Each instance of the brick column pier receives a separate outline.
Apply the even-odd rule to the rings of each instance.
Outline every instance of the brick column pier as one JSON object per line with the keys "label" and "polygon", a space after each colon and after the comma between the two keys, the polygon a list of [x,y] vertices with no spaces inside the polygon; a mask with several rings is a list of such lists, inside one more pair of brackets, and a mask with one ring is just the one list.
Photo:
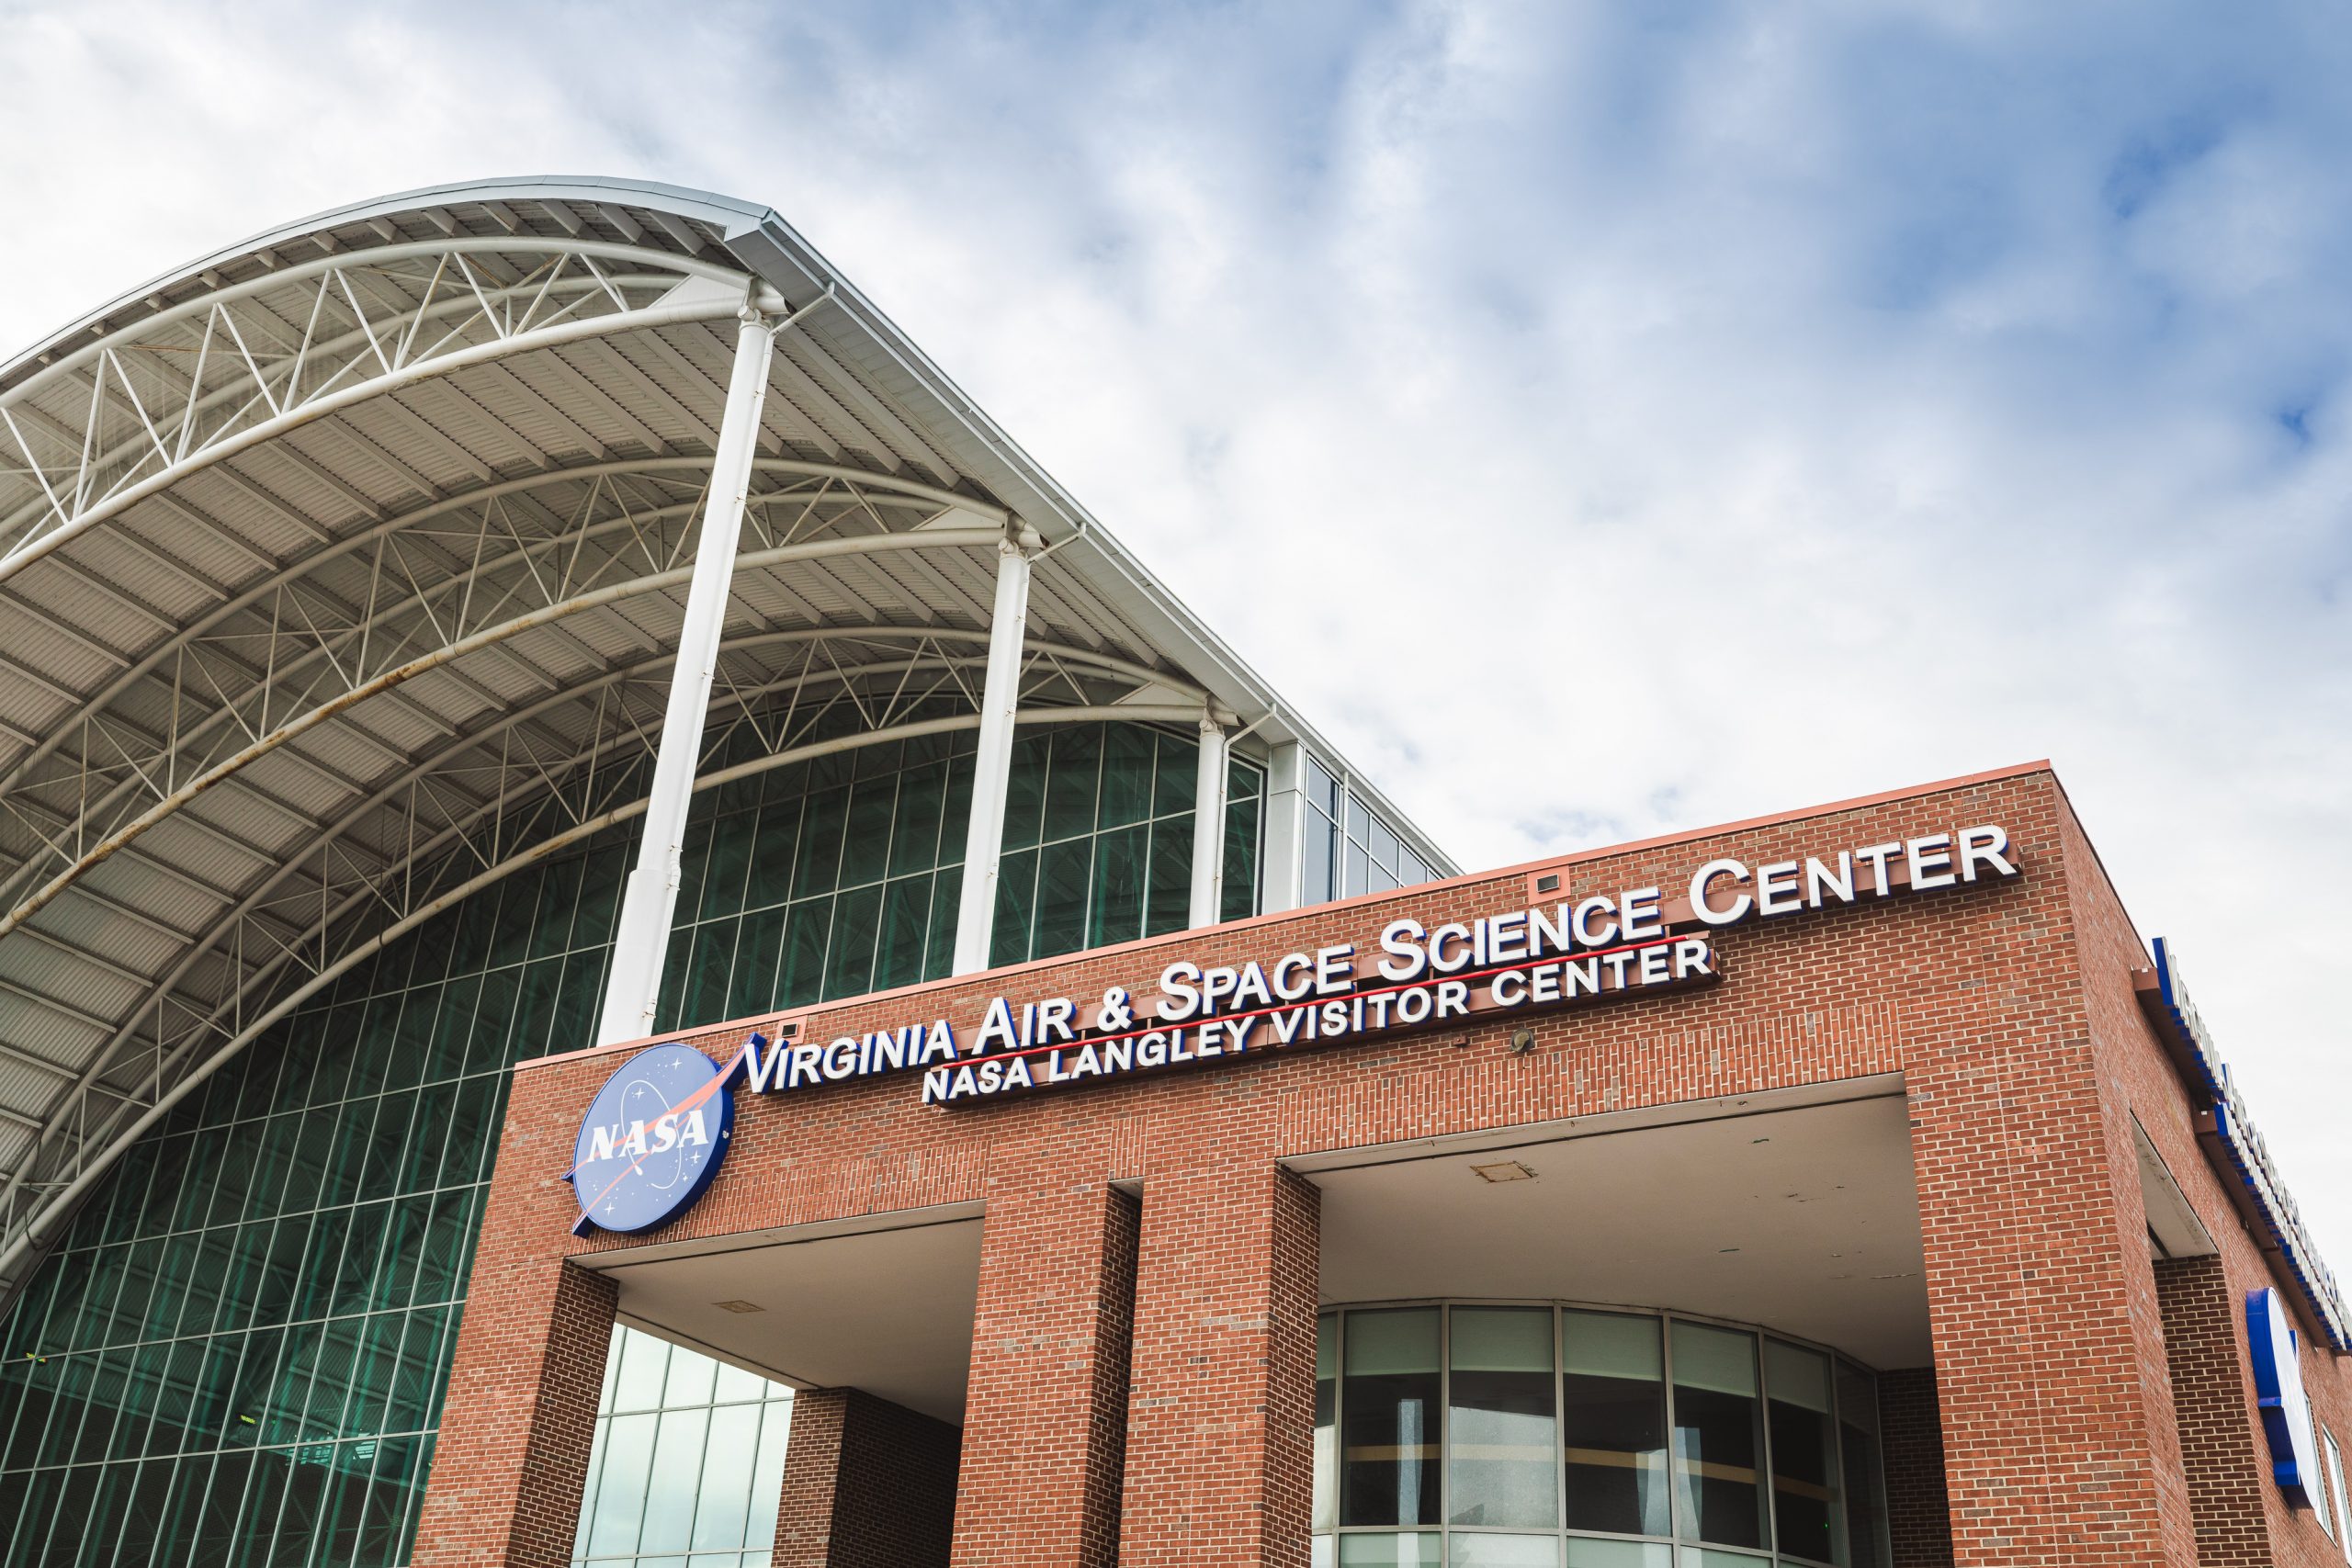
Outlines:
{"label": "brick column pier", "polygon": [[1315,1345],[1319,1244],[1319,1191],[1304,1179],[1265,1164],[1255,1170],[1230,1165],[1151,1176],[1146,1184],[1136,1300],[1134,1405],[1129,1423],[1125,1497],[1119,1561],[1124,1568],[1194,1568],[1203,1563],[1246,1563],[1272,1568],[1306,1568],[1309,1551]]}
{"label": "brick column pier", "polygon": [[1053,1150],[1001,1154],[989,1183],[952,1559],[956,1568],[1108,1568],[1116,1559],[1136,1274],[1136,1201],[1106,1183],[1100,1150],[1079,1155]]}
{"label": "brick column pier", "polygon": [[524,1233],[524,1227],[503,1227],[494,1211],[485,1226],[484,1252],[472,1272],[436,1449],[412,1560],[415,1568],[562,1568],[571,1561],[593,1443],[594,1421],[612,1332],[617,1288],[613,1280],[551,1256],[501,1258],[494,1247],[501,1235]]}
{"label": "brick column pier", "polygon": [[801,1390],[795,1397],[772,1561],[775,1568],[939,1568],[948,1562],[956,1506],[958,1434],[954,1427],[857,1389]]}
{"label": "brick column pier", "polygon": [[2156,1314],[2136,1310],[2155,1294],[2139,1224],[2140,1193],[2116,1184],[2088,1041],[2010,1026],[1990,1038],[1967,1033],[1910,1054],[1906,1069],[1955,1564],[1960,1568],[2012,1568],[2038,1562],[2077,1568],[2147,1568],[2196,1562]]}

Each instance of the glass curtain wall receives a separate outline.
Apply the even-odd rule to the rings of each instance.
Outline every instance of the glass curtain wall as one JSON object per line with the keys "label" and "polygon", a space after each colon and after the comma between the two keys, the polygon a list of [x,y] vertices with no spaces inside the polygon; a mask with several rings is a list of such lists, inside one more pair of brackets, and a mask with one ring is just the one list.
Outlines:
{"label": "glass curtain wall", "polygon": [[1726,1325],[1660,1314],[1532,1305],[1442,1303],[1330,1310],[1318,1318],[1313,1562],[1320,1568],[1881,1568],[1888,1560],[1874,1380],[1869,1371],[1819,1348]]}
{"label": "glass curtain wall", "polygon": [[623,1325],[613,1336],[572,1562],[594,1568],[767,1568],[774,1541],[791,1407],[790,1390]]}
{"label": "glass curtain wall", "polygon": [[1303,815],[1301,903],[1309,906],[1341,898],[1411,886],[1431,880],[1436,874],[1356,793],[1309,756],[1304,759],[1306,809]]}
{"label": "glass curtain wall", "polygon": [[[0,1568],[153,1564],[209,1568],[378,1568],[404,1561],[433,1445],[510,1065],[589,1041],[633,837],[627,824],[597,841],[509,877],[346,974],[216,1073],[98,1184],[52,1255],[0,1322]],[[867,747],[743,779],[697,796],[662,1022],[667,1030],[943,976],[949,959],[971,764],[968,736]],[[1143,727],[1091,724],[1032,730],[1018,747],[998,957],[1034,956],[1180,928],[1188,910],[1195,740]],[[1237,759],[1228,813],[1228,913],[1253,908],[1261,773]]]}

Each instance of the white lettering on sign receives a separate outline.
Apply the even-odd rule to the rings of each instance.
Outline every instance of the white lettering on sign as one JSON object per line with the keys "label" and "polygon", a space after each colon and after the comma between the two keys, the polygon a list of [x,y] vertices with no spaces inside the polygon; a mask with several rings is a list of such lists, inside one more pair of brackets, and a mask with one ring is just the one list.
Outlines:
{"label": "white lettering on sign", "polygon": [[622,1154],[640,1157],[688,1145],[708,1145],[710,1142],[702,1109],[696,1108],[682,1122],[674,1112],[657,1117],[650,1122],[639,1120],[615,1126],[595,1126],[591,1133],[591,1151],[588,1162],[609,1160]]}
{"label": "white lettering on sign", "polygon": [[1529,907],[1428,925],[1409,916],[1388,922],[1370,955],[1345,942],[1237,964],[1168,963],[1157,978],[1157,997],[1138,1000],[1114,986],[1091,1008],[1066,997],[989,999],[966,1047],[945,1018],[850,1037],[747,1046],[742,1075],[754,1091],[777,1092],[902,1070],[922,1071],[925,1103],[945,1104],[1426,1026],[1462,1025],[1481,1017],[1569,1006],[1710,983],[1722,974],[1710,930],[1909,893],[2013,878],[2019,874],[2005,829],[1990,824],[1752,865],[1735,858],[1712,859],[1693,871],[1673,907],[1659,886],[1566,897],[1553,907]]}

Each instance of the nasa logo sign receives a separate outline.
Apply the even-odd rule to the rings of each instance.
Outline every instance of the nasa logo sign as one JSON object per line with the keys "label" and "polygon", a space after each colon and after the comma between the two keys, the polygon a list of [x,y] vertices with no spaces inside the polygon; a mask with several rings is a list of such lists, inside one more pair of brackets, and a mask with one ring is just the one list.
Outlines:
{"label": "nasa logo sign", "polygon": [[705,1054],[687,1045],[671,1043],[641,1051],[613,1074],[588,1108],[578,1134],[571,1179],[582,1210],[575,1235],[593,1227],[623,1234],[650,1230],[681,1213],[700,1197],[717,1173],[731,1140],[735,1107],[726,1089],[728,1075]]}
{"label": "nasa logo sign", "polygon": [[2279,1292],[2267,1288],[2248,1292],[2245,1299],[2246,1327],[2261,1417],[2273,1463],[2274,1479],[2290,1504],[2310,1508],[2312,1490],[2321,1485],[2312,1419],[2301,1373],[2297,1336],[2290,1325]]}

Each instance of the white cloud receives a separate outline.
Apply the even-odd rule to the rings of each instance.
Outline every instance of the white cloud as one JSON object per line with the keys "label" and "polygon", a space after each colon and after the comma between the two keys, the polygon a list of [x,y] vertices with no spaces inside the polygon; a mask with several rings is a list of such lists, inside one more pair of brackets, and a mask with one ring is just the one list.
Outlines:
{"label": "white cloud", "polygon": [[2053,756],[2143,931],[2175,936],[2307,1213],[2352,1271],[2352,1150],[2335,1123],[2348,1085],[2330,996],[2352,883],[2352,553],[2344,395],[2348,352],[2346,38],[2291,11],[2148,8],[2128,28],[2059,6],[1835,5],[1752,16],[1704,6],[1118,9],[487,7],[30,7],[0,2],[0,182],[16,219],[0,343],[21,344],[183,258],[294,215],[377,192],[490,172],[640,174],[772,202],[847,269],[1043,460],[1470,865]]}

